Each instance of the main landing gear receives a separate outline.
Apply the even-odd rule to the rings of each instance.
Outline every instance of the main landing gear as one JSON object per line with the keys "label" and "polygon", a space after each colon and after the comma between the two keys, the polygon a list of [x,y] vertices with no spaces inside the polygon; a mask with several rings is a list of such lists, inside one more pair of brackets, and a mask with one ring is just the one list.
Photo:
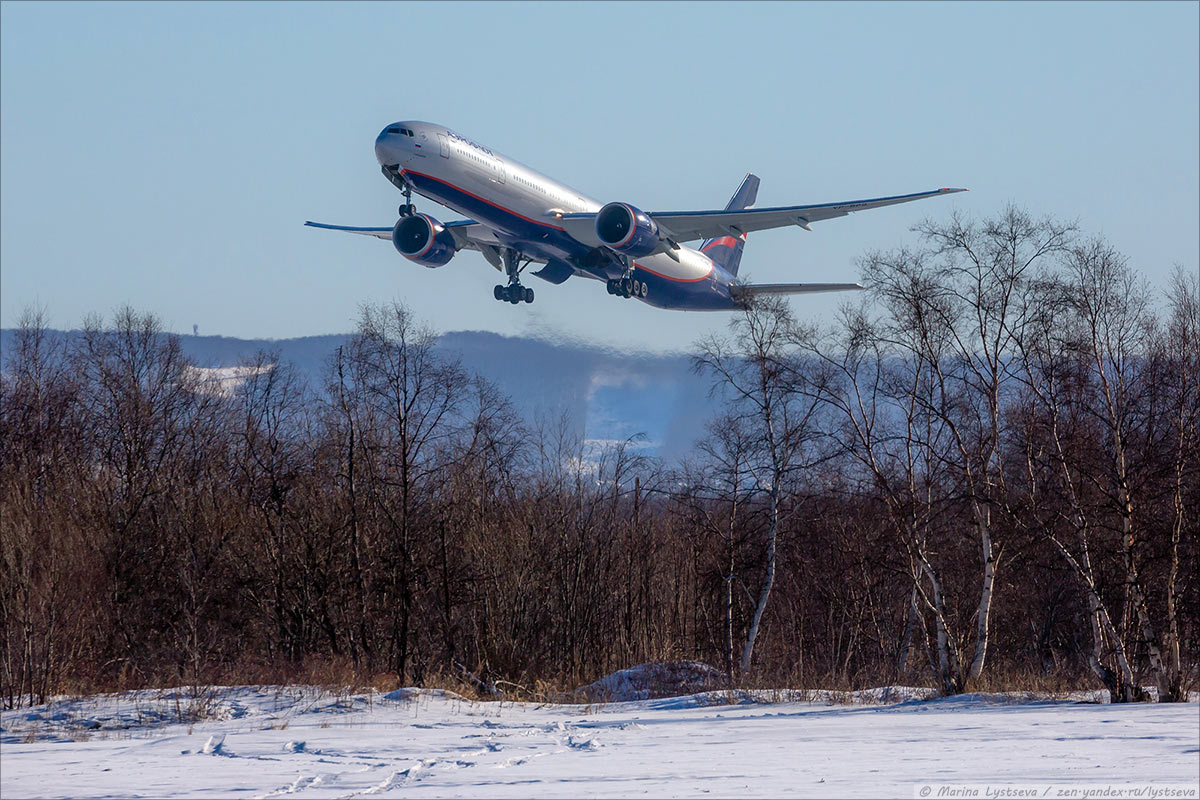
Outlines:
{"label": "main landing gear", "polygon": [[646,283],[630,277],[625,277],[618,279],[609,279],[606,284],[608,293],[612,295],[620,296],[625,298],[638,297],[644,298],[648,296],[648,287]]}
{"label": "main landing gear", "polygon": [[632,298],[637,297],[644,298],[648,296],[648,286],[645,282],[634,279],[634,265],[632,259],[626,256],[619,256],[620,263],[624,266],[624,273],[621,278],[607,280],[606,287],[609,294],[626,298]]}
{"label": "main landing gear", "polygon": [[494,296],[496,300],[516,304],[523,302],[531,304],[534,300],[534,292],[532,288],[521,285],[519,275],[531,261],[527,258],[521,264],[521,253],[511,248],[504,248],[501,253],[505,271],[509,281],[508,286],[498,285],[494,287]]}
{"label": "main landing gear", "polygon": [[514,284],[507,286],[498,285],[494,287],[494,296],[496,300],[517,304],[521,302],[532,303],[534,298],[534,289],[517,284]]}

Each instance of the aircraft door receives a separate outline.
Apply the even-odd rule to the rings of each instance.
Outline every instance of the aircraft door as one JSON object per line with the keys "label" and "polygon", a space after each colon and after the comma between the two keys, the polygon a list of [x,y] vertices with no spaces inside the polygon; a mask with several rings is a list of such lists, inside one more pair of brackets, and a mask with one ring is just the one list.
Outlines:
{"label": "aircraft door", "polygon": [[438,136],[440,148],[440,155],[445,158],[449,158],[450,153],[447,134],[439,133]]}

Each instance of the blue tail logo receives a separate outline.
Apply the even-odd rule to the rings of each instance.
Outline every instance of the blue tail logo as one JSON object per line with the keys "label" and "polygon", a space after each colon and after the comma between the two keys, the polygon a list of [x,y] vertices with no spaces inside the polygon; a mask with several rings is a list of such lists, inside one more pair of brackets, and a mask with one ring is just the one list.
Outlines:
{"label": "blue tail logo", "polygon": [[[717,265],[733,276],[737,275],[745,243],[746,235],[742,234],[738,236],[725,236],[708,239],[701,245],[700,250],[704,253]],[[741,210],[751,207],[755,202],[760,181],[756,175],[748,174],[725,208],[726,211]]]}

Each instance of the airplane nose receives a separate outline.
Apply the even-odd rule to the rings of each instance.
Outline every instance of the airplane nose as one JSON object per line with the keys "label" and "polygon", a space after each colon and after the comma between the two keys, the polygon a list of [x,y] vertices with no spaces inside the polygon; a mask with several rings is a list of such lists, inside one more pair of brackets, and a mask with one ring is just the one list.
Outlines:
{"label": "airplane nose", "polygon": [[393,134],[389,133],[386,129],[380,133],[375,142],[375,153],[379,164],[384,165],[395,164],[399,163],[399,154],[392,140]]}

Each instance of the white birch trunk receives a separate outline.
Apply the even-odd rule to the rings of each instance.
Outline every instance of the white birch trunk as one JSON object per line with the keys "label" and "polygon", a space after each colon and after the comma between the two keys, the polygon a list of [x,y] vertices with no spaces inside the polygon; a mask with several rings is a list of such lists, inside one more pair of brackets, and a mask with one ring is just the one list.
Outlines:
{"label": "white birch trunk", "polygon": [[761,621],[774,582],[775,572],[776,538],[779,513],[779,483],[778,476],[770,491],[770,519],[768,535],[766,572],[763,584],[756,606],[742,656],[740,670],[742,674],[748,673],[752,660],[753,652]]}

